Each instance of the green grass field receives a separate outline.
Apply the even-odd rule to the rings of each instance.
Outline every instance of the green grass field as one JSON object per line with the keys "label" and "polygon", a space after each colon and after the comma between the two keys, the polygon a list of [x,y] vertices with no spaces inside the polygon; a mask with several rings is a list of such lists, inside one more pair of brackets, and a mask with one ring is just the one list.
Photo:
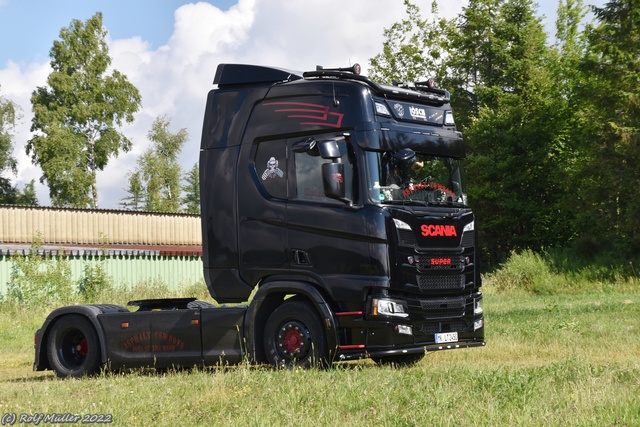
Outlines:
{"label": "green grass field", "polygon": [[46,316],[50,309],[26,309],[5,304],[0,306],[0,416],[46,413],[112,414],[113,425],[131,426],[135,425],[330,426],[341,425],[370,426],[640,426],[640,292],[636,284],[622,289],[564,295],[532,295],[528,293],[492,293],[490,285],[485,291],[486,347],[430,353],[416,366],[409,368],[378,367],[369,360],[339,364],[328,370],[274,370],[264,367],[243,366],[186,372],[109,374],[78,380],[59,380],[50,372],[32,372],[33,354],[33,333]]}

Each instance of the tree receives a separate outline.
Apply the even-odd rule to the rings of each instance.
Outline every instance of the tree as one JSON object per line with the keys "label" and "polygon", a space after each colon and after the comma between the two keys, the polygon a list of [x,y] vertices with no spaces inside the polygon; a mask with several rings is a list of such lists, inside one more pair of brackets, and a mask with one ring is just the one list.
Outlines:
{"label": "tree", "polygon": [[31,180],[30,182],[25,185],[21,193],[18,194],[17,199],[17,204],[26,205],[30,205],[35,206],[39,204],[37,198],[35,187],[35,180]]}
{"label": "tree", "polygon": [[[13,155],[13,136],[11,132],[15,126],[19,107],[12,101],[0,95],[0,175],[6,171],[17,174],[17,163]],[[38,204],[35,192],[35,185],[33,181],[25,185],[23,193],[15,186],[13,186],[8,178],[0,176],[0,204],[17,204],[36,205]]]}
{"label": "tree", "polygon": [[490,23],[491,37],[485,38],[493,47],[479,46],[480,51],[490,52],[490,64],[480,60],[476,75],[478,85],[474,87],[478,112],[465,131],[471,154],[468,163],[468,176],[472,176],[469,192],[473,205],[482,225],[480,234],[484,258],[491,263],[503,262],[513,249],[531,249],[539,251],[547,247],[565,244],[572,234],[569,218],[572,212],[563,204],[568,189],[564,186],[566,158],[558,136],[566,122],[549,119],[558,115],[560,100],[549,67],[551,58],[543,28],[530,0],[511,0],[496,4],[495,13],[486,14],[494,20]]}
{"label": "tree", "polygon": [[16,111],[17,107],[15,103],[1,95],[0,98],[0,173],[8,170],[16,174],[17,163],[12,154],[13,150],[13,136],[11,132],[16,123]]}
{"label": "tree", "polygon": [[188,173],[186,179],[186,185],[182,187],[185,194],[185,196],[182,201],[186,212],[190,213],[199,214],[201,209],[200,202],[200,193],[199,170],[198,163],[195,163],[191,170]]}
{"label": "tree", "polygon": [[144,203],[144,189],[141,180],[139,171],[128,173],[128,188],[124,190],[130,195],[121,200],[120,205],[127,209],[138,210],[143,209]]}
{"label": "tree", "polygon": [[[565,180],[565,155],[559,135],[567,123],[552,120],[562,102],[556,90],[550,69],[552,57],[546,43],[546,35],[531,0],[471,0],[461,15],[451,21],[434,19],[437,25],[424,23],[414,7],[407,7],[408,18],[387,31],[382,55],[388,59],[387,63],[377,60],[376,65],[385,67],[386,72],[403,73],[393,67],[406,66],[409,73],[427,63],[436,69],[446,89],[451,91],[458,129],[464,132],[469,154],[467,165],[470,201],[479,219],[483,258],[492,264],[504,260],[513,249],[539,249],[564,242],[572,230],[561,220],[568,214],[562,204],[564,195],[568,191],[562,184]],[[417,34],[417,37],[404,37],[403,34]],[[438,52],[436,63],[431,52]]]}
{"label": "tree", "polygon": [[131,142],[117,130],[124,122],[133,122],[133,114],[140,108],[140,94],[124,75],[116,70],[106,74],[111,62],[105,38],[107,33],[102,24],[102,14],[98,13],[84,23],[74,19],[70,26],[60,31],[60,40],[54,41],[50,54],[52,71],[47,80],[48,87],[39,87],[33,92],[31,100],[34,115],[31,130],[37,134],[27,143],[27,152],[43,171],[41,182],[47,181],[52,202],[54,206],[98,207],[98,194],[96,184],[97,171],[103,170],[112,156],[116,158],[120,151],[129,151]]}
{"label": "tree", "polygon": [[638,181],[640,165],[640,61],[640,7],[637,0],[611,0],[602,8],[593,8],[597,23],[586,28],[587,46],[580,64],[581,79],[576,98],[580,123],[578,141],[581,154],[576,181],[576,200],[579,210],[578,219],[583,238],[589,240],[592,248],[600,250],[607,247],[607,243],[624,256],[637,255],[640,251],[640,187]]}
{"label": "tree", "polygon": [[[9,171],[15,174],[17,171],[17,164],[13,154],[13,137],[11,132],[15,125],[16,117],[16,105],[12,101],[7,99],[3,96],[0,96],[0,174]],[[10,182],[7,178],[0,176],[0,203],[13,203],[12,199],[15,197],[16,188],[12,187]]]}
{"label": "tree", "polygon": [[437,2],[433,1],[431,5],[432,20],[422,19],[419,8],[408,0],[404,1],[407,18],[384,30],[384,39],[382,52],[370,59],[369,75],[373,80],[390,82],[394,80],[411,82],[432,77],[439,81],[443,80],[446,76],[446,54],[448,50],[448,35],[452,28],[452,22],[440,17],[438,11]]}
{"label": "tree", "polygon": [[161,116],[154,121],[147,137],[153,144],[138,160],[138,169],[129,175],[129,199],[138,197],[138,191],[143,194],[143,209],[151,211],[179,212],[181,203],[181,191],[180,180],[181,170],[178,161],[178,156],[184,144],[188,138],[188,133],[184,128],[175,133],[170,133],[170,118],[166,116]]}

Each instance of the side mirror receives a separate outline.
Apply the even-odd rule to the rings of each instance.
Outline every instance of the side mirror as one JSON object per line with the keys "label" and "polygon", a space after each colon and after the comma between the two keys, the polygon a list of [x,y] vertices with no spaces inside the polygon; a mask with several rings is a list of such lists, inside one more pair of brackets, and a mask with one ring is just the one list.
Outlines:
{"label": "side mirror", "polygon": [[306,140],[300,141],[295,143],[292,148],[295,153],[308,153],[311,155],[316,155],[319,153],[322,158],[334,160],[341,158],[341,153],[339,147],[338,142],[344,140],[344,137],[340,137],[318,141],[311,137]]}
{"label": "side mirror", "polygon": [[339,200],[351,206],[353,202],[347,198],[346,199],[345,188],[344,163],[326,163],[322,165],[322,173],[324,192],[326,197]]}
{"label": "side mirror", "polygon": [[[337,159],[341,162],[341,154],[338,143],[338,140],[334,139],[327,140],[323,140],[319,142],[318,147],[321,157],[325,159],[330,159],[334,160]],[[340,139],[342,140],[345,138],[341,137]]]}
{"label": "side mirror", "polygon": [[297,142],[292,147],[294,152],[301,153],[305,152],[311,155],[320,155],[321,158],[331,160],[331,162],[322,164],[322,176],[324,193],[326,197],[338,200],[352,207],[353,202],[346,197],[344,166],[342,162],[342,156],[338,142],[344,140],[344,135],[330,139],[317,141],[313,138]]}

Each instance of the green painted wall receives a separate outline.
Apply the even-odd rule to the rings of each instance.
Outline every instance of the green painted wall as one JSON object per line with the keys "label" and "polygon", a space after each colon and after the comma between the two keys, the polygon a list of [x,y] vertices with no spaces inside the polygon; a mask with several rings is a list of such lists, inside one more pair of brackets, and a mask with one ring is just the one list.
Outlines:
{"label": "green painted wall", "polygon": [[[84,275],[85,266],[102,261],[107,274],[113,279],[113,285],[132,287],[140,283],[151,282],[164,284],[171,289],[177,289],[181,287],[201,282],[204,287],[202,258],[195,256],[175,256],[171,257],[155,255],[127,255],[107,256],[100,260],[98,256],[87,255],[83,256],[67,256],[71,268],[73,281],[78,283]],[[6,255],[0,255],[0,294],[5,296],[13,265],[12,256]]]}

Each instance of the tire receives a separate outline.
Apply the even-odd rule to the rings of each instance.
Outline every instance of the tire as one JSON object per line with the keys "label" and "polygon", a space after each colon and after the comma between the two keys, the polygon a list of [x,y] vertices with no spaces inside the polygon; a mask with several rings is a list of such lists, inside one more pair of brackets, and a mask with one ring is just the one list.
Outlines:
{"label": "tire", "polygon": [[60,378],[73,377],[77,378],[98,373],[100,366],[100,352],[99,341],[94,327],[86,317],[76,314],[70,314],[59,318],[53,325],[49,333],[47,344],[47,354],[50,366]]}
{"label": "tire", "polygon": [[424,351],[423,353],[399,354],[399,355],[371,357],[371,359],[380,365],[394,365],[400,367],[407,367],[412,366],[418,363],[425,355]]}
{"label": "tire", "polygon": [[264,349],[269,363],[277,367],[325,367],[329,365],[328,348],[326,335],[323,329],[321,319],[313,305],[305,301],[287,301],[280,306],[271,314],[266,323],[264,333]]}

